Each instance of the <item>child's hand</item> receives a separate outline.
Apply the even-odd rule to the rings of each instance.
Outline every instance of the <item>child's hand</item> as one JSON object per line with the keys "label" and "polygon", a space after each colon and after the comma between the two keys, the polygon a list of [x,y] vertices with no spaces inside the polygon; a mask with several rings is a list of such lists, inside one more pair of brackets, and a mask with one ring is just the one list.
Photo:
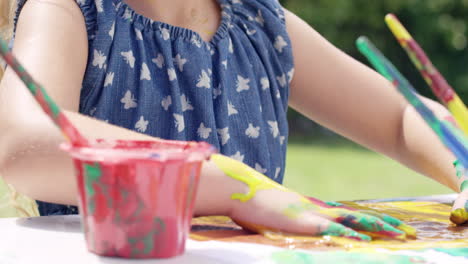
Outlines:
{"label": "child's hand", "polygon": [[244,164],[220,155],[214,155],[211,160],[230,177],[243,182],[249,186],[248,193],[235,193],[230,197],[234,200],[230,215],[232,219],[245,228],[259,233],[278,232],[300,235],[327,235],[345,237],[360,240],[371,240],[371,237],[385,237],[399,239],[405,239],[408,235],[414,236],[414,230],[406,225],[402,225],[401,221],[388,216],[378,217],[344,208],[329,206],[322,202],[314,199],[309,199],[276,183]]}

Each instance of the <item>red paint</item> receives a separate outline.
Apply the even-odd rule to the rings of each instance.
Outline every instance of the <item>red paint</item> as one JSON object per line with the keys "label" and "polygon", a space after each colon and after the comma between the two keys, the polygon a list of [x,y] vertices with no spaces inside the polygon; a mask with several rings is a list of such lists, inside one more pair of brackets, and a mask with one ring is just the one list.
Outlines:
{"label": "red paint", "polygon": [[[212,154],[214,149],[206,143],[162,141],[154,142],[132,142],[122,141],[112,142],[112,146],[102,146],[102,142],[91,147],[74,147],[67,145],[63,147],[74,159],[77,170],[77,177],[79,192],[79,204],[84,226],[88,249],[98,255],[129,258],[166,258],[179,255],[184,252],[186,239],[189,232],[202,161],[206,159]],[[83,166],[87,164],[93,166],[99,162],[102,174],[98,181],[93,184],[94,195],[86,190],[86,172]],[[152,159],[148,158],[151,153],[158,153],[160,158]],[[95,212],[91,215],[90,204],[94,204]]]}

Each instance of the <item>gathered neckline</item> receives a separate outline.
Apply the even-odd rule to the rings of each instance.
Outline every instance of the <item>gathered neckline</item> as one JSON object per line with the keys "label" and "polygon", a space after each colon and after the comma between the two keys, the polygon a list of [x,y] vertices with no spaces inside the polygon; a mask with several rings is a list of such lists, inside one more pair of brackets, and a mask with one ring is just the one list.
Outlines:
{"label": "gathered neckline", "polygon": [[180,38],[186,39],[188,41],[195,41],[198,43],[204,43],[209,46],[215,46],[218,42],[226,37],[231,23],[233,14],[232,9],[228,2],[229,0],[217,0],[218,3],[221,9],[221,21],[215,33],[209,41],[205,41],[198,32],[187,28],[177,26],[167,23],[151,19],[137,12],[123,0],[114,0],[117,14],[122,18],[138,27],[138,29],[143,30],[161,31],[162,28],[168,30],[171,39]]}

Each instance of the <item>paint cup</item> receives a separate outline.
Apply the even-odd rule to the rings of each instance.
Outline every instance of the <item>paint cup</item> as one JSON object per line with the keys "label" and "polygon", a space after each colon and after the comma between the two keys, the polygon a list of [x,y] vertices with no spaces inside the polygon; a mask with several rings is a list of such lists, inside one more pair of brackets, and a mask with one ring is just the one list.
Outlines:
{"label": "paint cup", "polygon": [[72,156],[76,170],[79,193],[79,204],[88,250],[98,255],[127,258],[168,258],[183,254],[193,212],[194,204],[202,163],[214,152],[214,148],[206,143],[167,141],[106,141],[100,140],[87,147],[78,147],[63,143],[62,148]]}

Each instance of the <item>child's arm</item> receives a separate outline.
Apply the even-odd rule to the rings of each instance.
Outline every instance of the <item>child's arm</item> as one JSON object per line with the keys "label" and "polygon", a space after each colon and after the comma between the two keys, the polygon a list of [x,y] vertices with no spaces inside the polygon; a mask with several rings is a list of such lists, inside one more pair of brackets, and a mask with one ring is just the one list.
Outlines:
{"label": "child's arm", "polygon": [[[323,38],[308,25],[290,12],[286,11],[287,24],[292,43],[295,60],[296,69],[294,78],[292,82],[290,102],[291,106],[308,117],[369,148],[387,155],[413,169],[428,176],[453,189],[459,191],[460,182],[457,178],[452,164],[455,158],[442,144],[436,136],[389,82],[372,70],[337,49]],[[431,101],[431,108],[439,114],[445,115],[446,111],[441,105]]]}

